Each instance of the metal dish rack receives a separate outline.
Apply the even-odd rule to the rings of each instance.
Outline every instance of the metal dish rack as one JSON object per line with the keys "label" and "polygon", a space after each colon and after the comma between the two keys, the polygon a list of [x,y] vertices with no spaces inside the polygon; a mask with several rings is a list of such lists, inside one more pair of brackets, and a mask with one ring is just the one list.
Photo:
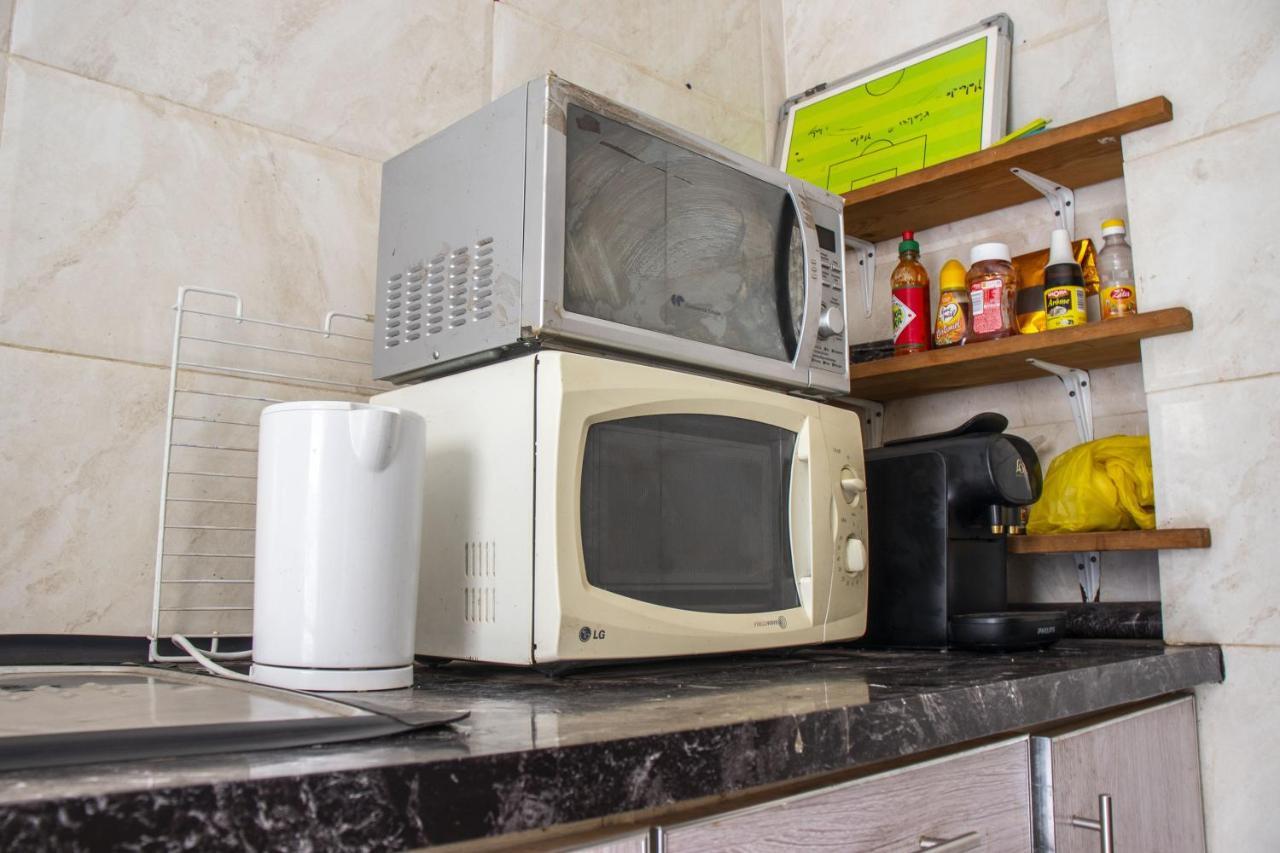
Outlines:
{"label": "metal dish rack", "polygon": [[[222,640],[251,638],[259,412],[272,403],[323,398],[362,402],[394,386],[371,381],[372,317],[329,312],[320,328],[244,316],[242,297],[233,292],[184,287],[178,291],[171,363],[149,649],[152,662],[191,661],[188,655],[170,653],[164,641],[174,634],[185,634],[216,659],[244,658],[250,653],[219,648]],[[354,334],[349,327],[358,324],[365,334]],[[334,329],[340,319],[347,331]]]}

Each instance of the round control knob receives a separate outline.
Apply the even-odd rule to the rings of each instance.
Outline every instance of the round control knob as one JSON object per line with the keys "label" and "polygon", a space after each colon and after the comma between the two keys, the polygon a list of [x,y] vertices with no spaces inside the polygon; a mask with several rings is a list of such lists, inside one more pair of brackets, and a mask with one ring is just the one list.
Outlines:
{"label": "round control knob", "polygon": [[844,553],[844,570],[851,574],[856,574],[866,570],[867,552],[865,544],[855,536],[851,535],[846,539]]}
{"label": "round control knob", "polygon": [[823,339],[843,334],[845,327],[845,320],[843,312],[839,307],[823,305],[820,312],[818,328],[818,336]]}
{"label": "round control knob", "polygon": [[842,494],[846,502],[852,505],[856,505],[866,490],[866,484],[864,480],[858,477],[850,467],[844,467],[840,473],[840,486]]}

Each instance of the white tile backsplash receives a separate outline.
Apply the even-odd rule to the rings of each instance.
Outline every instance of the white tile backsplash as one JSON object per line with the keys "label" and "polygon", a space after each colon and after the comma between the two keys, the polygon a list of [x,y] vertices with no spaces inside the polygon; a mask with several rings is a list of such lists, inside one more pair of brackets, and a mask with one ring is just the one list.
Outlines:
{"label": "white tile backsplash", "polygon": [[1173,641],[1280,645],[1280,575],[1270,569],[1272,557],[1280,550],[1280,507],[1276,500],[1275,472],[1280,466],[1280,375],[1154,393],[1148,398],[1159,525],[1210,527],[1213,545],[1209,550],[1166,551],[1161,554],[1161,578],[1166,638]]}
{"label": "white tile backsplash", "polygon": [[[1078,573],[1073,554],[1043,554],[1039,555],[1010,555],[1008,566],[1008,585],[1010,602],[1079,603],[1081,599]],[[1102,602],[1157,601],[1160,597],[1159,575],[1157,555],[1152,552],[1111,552],[1100,554],[1101,578],[1101,597]]]}
{"label": "white tile backsplash", "polygon": [[[1078,22],[1032,43],[1015,42],[1012,56],[1008,128],[1014,130],[1037,118],[1052,119],[1051,127],[1059,126],[1115,108],[1118,104],[1115,91],[1110,32],[1106,17],[1077,17]],[[1075,5],[1067,2],[1063,7],[1070,9]]]}
{"label": "white tile backsplash", "polygon": [[787,63],[783,4],[777,0],[759,0],[761,11],[760,39],[761,45],[762,101],[766,135],[766,162],[776,164],[780,153],[777,148],[777,118],[782,104],[790,94],[786,80]]}
{"label": "white tile backsplash", "polygon": [[1280,849],[1280,825],[1271,806],[1280,796],[1280,731],[1273,723],[1280,700],[1280,649],[1227,645],[1223,647],[1225,682],[1219,685],[1207,685],[1196,689],[1207,847],[1208,851],[1272,851]]}
{"label": "white tile backsplash", "polygon": [[[628,0],[505,0],[495,8],[500,16],[513,9],[565,33],[572,41],[588,43],[634,65],[676,87],[702,93],[755,117],[764,117],[761,27],[762,6],[777,6],[757,0],[718,0],[691,4],[685,0],[649,0],[639,3]],[[733,62],[724,61],[727,56],[735,57]]]}
{"label": "white tile backsplash", "polygon": [[1143,341],[1144,369],[1148,390],[1154,391],[1280,371],[1280,347],[1266,345],[1280,322],[1280,302],[1270,296],[1269,283],[1280,266],[1280,258],[1273,232],[1275,201],[1280,195],[1280,171],[1270,167],[1252,168],[1249,164],[1272,149],[1280,127],[1279,114],[1169,148],[1127,163],[1132,240],[1140,310],[1184,305],[1194,313],[1194,332]]}
{"label": "white tile backsplash", "polygon": [[0,53],[8,52],[9,48],[11,30],[11,26],[15,0],[0,0]]}
{"label": "white tile backsplash", "polygon": [[1169,97],[1175,114],[1172,121],[1124,138],[1125,155],[1130,161],[1163,148],[1280,110],[1280,4],[1270,0],[1233,0],[1217,4],[1156,0],[1109,0],[1111,35],[1119,42],[1115,51],[1115,85],[1121,104],[1156,96]]}
{"label": "white tile backsplash", "polygon": [[82,75],[380,161],[388,158],[486,103],[492,0],[380,0],[368,3],[334,3],[323,0],[294,0],[264,4],[250,0],[174,5],[164,0],[108,0],[87,4],[66,0],[21,0],[14,19],[13,53]]}
{"label": "white tile backsplash", "polygon": [[6,519],[0,545],[0,622],[6,633],[84,633],[146,635],[149,624],[168,373],[159,368],[0,346],[0,438],[0,518]]}
{"label": "white tile backsplash", "polygon": [[[740,110],[699,91],[667,80],[613,52],[576,38],[570,33],[501,3],[494,10],[493,97],[500,96],[533,78],[551,71],[577,84],[687,130],[691,131],[756,159],[765,158],[766,128],[762,113]],[[758,106],[759,78],[756,74],[757,97],[755,102]]]}
{"label": "white tile backsplash", "polygon": [[318,325],[328,309],[360,314],[371,310],[379,185],[379,167],[371,162],[15,58],[10,63],[4,144],[0,149],[0,183],[7,197],[0,234],[5,275],[0,283],[0,341],[155,364],[167,364],[170,356],[173,301],[180,284],[239,292],[250,314]]}

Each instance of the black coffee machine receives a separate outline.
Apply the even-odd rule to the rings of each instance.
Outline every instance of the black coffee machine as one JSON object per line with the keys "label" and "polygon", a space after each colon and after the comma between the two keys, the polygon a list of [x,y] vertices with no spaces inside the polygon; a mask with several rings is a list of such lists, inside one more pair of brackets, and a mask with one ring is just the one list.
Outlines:
{"label": "black coffee machine", "polygon": [[1008,419],[995,413],[983,413],[952,431],[893,442],[866,452],[869,535],[869,604],[865,644],[902,647],[945,647],[1009,650],[1047,646],[1063,636],[1066,615],[1059,611],[1009,611],[1007,598],[1006,539],[1010,524],[1019,524],[1020,510],[1040,497],[1042,478],[1038,457],[1030,444],[1020,437],[1003,434]]}

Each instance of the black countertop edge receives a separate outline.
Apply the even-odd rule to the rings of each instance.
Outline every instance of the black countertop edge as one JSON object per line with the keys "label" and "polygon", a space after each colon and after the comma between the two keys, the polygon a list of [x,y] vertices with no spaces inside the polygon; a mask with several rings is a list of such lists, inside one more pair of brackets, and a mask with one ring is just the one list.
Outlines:
{"label": "black countertop edge", "polygon": [[1126,639],[1159,641],[1163,638],[1161,602],[1157,601],[1141,601],[1137,602],[1105,602],[1054,604],[1023,604],[1011,605],[1011,609],[1026,610],[1061,610],[1067,614],[1066,637],[1074,639]]}
{"label": "black countertop edge", "polygon": [[136,845],[148,849],[346,849],[395,850],[500,835],[656,806],[876,763],[1093,712],[1223,680],[1222,656],[1217,646],[1165,647],[1155,644],[1084,641],[1039,654],[982,656],[932,652],[835,651],[833,678],[865,678],[867,701],[718,725],[685,728],[677,720],[669,731],[489,754],[452,755],[422,762],[261,779],[245,779],[0,805],[0,845],[5,849],[90,850]]}

